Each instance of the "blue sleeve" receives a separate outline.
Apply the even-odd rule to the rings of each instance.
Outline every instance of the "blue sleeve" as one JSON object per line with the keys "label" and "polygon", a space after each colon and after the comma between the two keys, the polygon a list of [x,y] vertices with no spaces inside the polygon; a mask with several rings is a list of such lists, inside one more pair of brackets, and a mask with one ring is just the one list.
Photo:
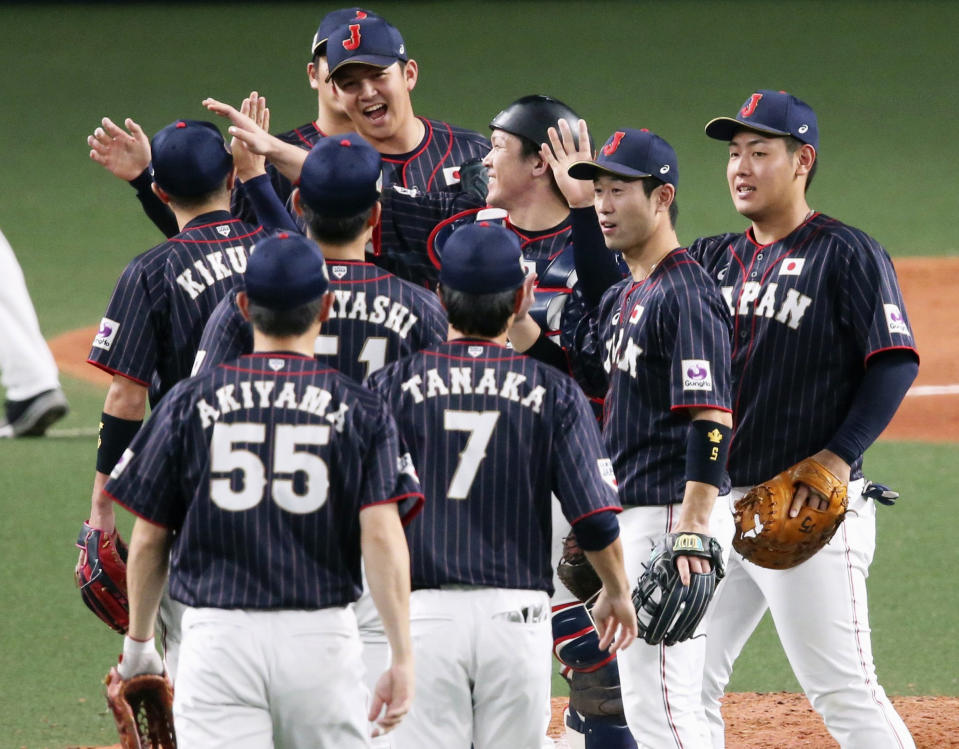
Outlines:
{"label": "blue sleeve", "polygon": [[168,239],[180,231],[176,218],[171,209],[158,198],[152,189],[152,175],[149,167],[129,183],[134,189],[144,211],[147,216]]}
{"label": "blue sleeve", "polygon": [[263,226],[264,230],[269,232],[279,230],[301,233],[299,228],[279,198],[267,173],[243,183],[246,194],[253,206],[259,223]]}
{"label": "blue sleeve", "polygon": [[[605,398],[609,385],[609,375],[604,366],[604,346],[601,337],[600,322],[605,308],[610,305],[601,303],[599,307],[591,305],[576,289],[565,306],[560,341],[567,354],[569,371],[588,396],[596,398]],[[603,302],[609,301],[604,297]]]}
{"label": "blue sleeve", "polygon": [[192,374],[197,374],[211,369],[224,362],[230,361],[253,351],[253,333],[251,324],[243,318],[235,303],[236,291],[243,290],[243,286],[239,286],[219,301],[206,323],[199,344]]}
{"label": "blue sleeve", "polygon": [[577,542],[581,548],[587,551],[598,551],[605,548],[619,537],[620,531],[616,510],[606,510],[578,519],[573,528]]}
{"label": "blue sleeve", "polygon": [[833,452],[849,464],[853,464],[878,437],[891,420],[918,372],[918,364],[912,350],[897,349],[885,351],[870,358],[868,366],[845,419],[826,448]]}
{"label": "blue sleeve", "polygon": [[595,209],[589,207],[572,209],[570,213],[575,266],[579,285],[586,300],[592,305],[598,304],[606,290],[623,279],[623,273],[614,253],[607,248]]}

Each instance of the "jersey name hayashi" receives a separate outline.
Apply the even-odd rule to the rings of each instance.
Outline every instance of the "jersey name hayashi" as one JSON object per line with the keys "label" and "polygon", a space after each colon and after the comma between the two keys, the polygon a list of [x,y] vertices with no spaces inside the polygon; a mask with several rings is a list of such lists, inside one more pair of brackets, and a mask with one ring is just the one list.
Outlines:
{"label": "jersey name hayashi", "polygon": [[210,404],[203,398],[199,399],[195,407],[204,429],[211,427],[224,414],[257,408],[291,409],[306,412],[326,419],[338,432],[342,432],[349,407],[346,403],[339,403],[332,408],[332,393],[312,385],[287,381],[277,390],[277,381],[268,379],[256,379],[222,386],[215,391],[217,408]]}
{"label": "jersey name hayashi", "polygon": [[453,395],[493,395],[510,400],[530,409],[538,415],[541,411],[546,390],[541,384],[531,388],[526,384],[527,376],[511,371],[503,372],[499,380],[497,370],[490,367],[484,368],[483,373],[478,382],[473,383],[473,370],[468,367],[450,367],[446,374],[434,368],[425,371],[425,384],[422,375],[417,374],[404,381],[401,386],[402,390],[412,396],[415,403],[421,403],[426,398]]}
{"label": "jersey name hayashi", "polygon": [[333,290],[335,302],[331,309],[330,319],[356,319],[376,324],[381,324],[405,339],[412,328],[419,320],[407,307],[383,295],[374,296],[371,303],[367,303],[366,292],[338,289]]}

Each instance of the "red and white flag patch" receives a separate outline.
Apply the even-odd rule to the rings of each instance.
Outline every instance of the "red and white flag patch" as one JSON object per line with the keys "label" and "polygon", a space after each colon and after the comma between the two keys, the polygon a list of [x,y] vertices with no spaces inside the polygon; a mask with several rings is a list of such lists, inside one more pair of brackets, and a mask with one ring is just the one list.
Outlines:
{"label": "red and white flag patch", "polygon": [[780,264],[779,275],[788,275],[799,276],[804,265],[804,258],[787,258]]}

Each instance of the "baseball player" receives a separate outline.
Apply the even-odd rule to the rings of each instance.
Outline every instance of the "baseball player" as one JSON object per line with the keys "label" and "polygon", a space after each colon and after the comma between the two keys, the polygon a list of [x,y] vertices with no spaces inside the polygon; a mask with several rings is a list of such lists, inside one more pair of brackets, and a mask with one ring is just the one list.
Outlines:
{"label": "baseball player", "polygon": [[[752,223],[744,233],[698,239],[689,249],[720,286],[734,320],[733,361],[736,437],[728,456],[734,501],[750,488],[811,455],[848,484],[849,512],[831,542],[807,561],[791,569],[778,571],[755,566],[732,550],[727,576],[718,590],[709,631],[703,694],[715,748],[725,745],[719,703],[736,657],[768,607],[797,679],[834,738],[843,748],[913,747],[911,737],[877,681],[870,642],[865,580],[875,543],[875,504],[863,495],[862,455],[891,419],[918,370],[918,355],[891,259],[879,243],[861,231],[810,208],[805,194],[816,168],[819,140],[817,118],[810,105],[782,91],[760,90],[751,94],[735,116],[715,118],[706,125],[706,135],[728,143],[727,180],[734,207]],[[817,508],[820,498],[803,487],[795,495],[793,514],[805,503]]]}
{"label": "baseball player", "polygon": [[312,358],[314,342],[333,304],[319,247],[301,235],[281,233],[257,242],[238,301],[255,330],[254,353],[179,384],[169,393],[111,475],[106,492],[139,516],[131,538],[129,573],[131,621],[119,669],[122,678],[162,669],[151,635],[169,558],[169,593],[187,607],[183,619],[183,646],[173,708],[179,746],[187,747],[361,747],[369,746],[359,638],[350,604],[360,592],[360,552],[391,646],[392,662],[378,682],[370,716],[382,731],[392,729],[407,711],[413,694],[412,649],[409,634],[409,559],[394,491],[399,484],[418,495],[418,488],[410,474],[400,483],[397,426],[382,399]]}
{"label": "baseball player", "polygon": [[[233,181],[233,160],[218,130],[210,123],[181,119],[158,132],[152,143],[156,195],[171,207],[182,230],[176,236],[133,259],[120,276],[92,346],[88,361],[113,375],[101,418],[97,462],[89,521],[83,524],[78,542],[81,547],[89,533],[112,534],[115,528],[113,505],[101,492],[112,468],[141,426],[148,397],[153,408],[177,381],[189,376],[205,321],[220,300],[245,272],[249,250],[263,231],[233,218],[229,213],[229,196]],[[171,626],[175,626],[175,613],[163,618]]]}
{"label": "baseball player", "polygon": [[532,280],[526,283],[518,237],[503,227],[481,223],[455,231],[446,246],[439,293],[450,319],[450,339],[371,374],[367,384],[389,401],[415,465],[420,466],[426,503],[423,516],[407,528],[412,567],[414,646],[421,674],[418,698],[409,719],[394,739],[398,747],[540,747],[546,724],[541,708],[549,693],[550,653],[550,495],[554,490],[607,589],[607,600],[594,610],[604,647],[625,648],[636,634],[636,621],[621,560],[614,482],[595,421],[580,389],[568,376],[505,348],[507,326],[528,296]]}
{"label": "baseball player", "polygon": [[[316,356],[358,382],[384,364],[446,339],[447,327],[446,315],[434,294],[400,279],[366,261],[365,248],[380,218],[381,156],[356,134],[320,140],[305,159],[293,203],[301,217],[306,217],[308,235],[320,243],[331,270],[331,284],[335,299],[330,319],[316,343]],[[198,349],[196,372],[252,351],[252,331],[234,303],[236,288],[218,305],[209,319]],[[259,160],[246,158],[247,149],[240,142],[233,148],[239,176],[245,181],[264,227],[295,230],[295,226],[275,195]],[[246,172],[247,160],[254,166]]]}
{"label": "baseball player", "polygon": [[41,333],[35,310],[31,301],[22,270],[10,245],[4,235],[0,231],[0,327],[4,332],[0,340],[0,381],[5,391],[5,420],[0,422],[0,437],[42,436],[49,426],[67,414],[69,407],[59,383],[57,365]]}
{"label": "baseball player", "polygon": [[[724,469],[732,422],[730,403],[730,319],[718,290],[678,241],[675,230],[678,166],[675,151],[664,139],[648,131],[624,128],[613,133],[593,161],[587,149],[575,149],[569,129],[552,132],[552,162],[577,180],[589,180],[579,191],[593,194],[601,234],[608,249],[621,252],[631,276],[612,286],[600,299],[584,293],[585,314],[563,338],[574,374],[587,392],[605,398],[603,433],[618,483],[627,575],[636,580],[653,546],[667,533],[696,533],[715,538],[727,549],[734,530],[724,502],[715,501],[730,488]],[[624,710],[630,731],[640,747],[707,746],[710,735],[700,700],[705,643],[701,637],[670,646],[640,643],[618,657]],[[593,266],[601,265],[600,248],[576,247],[577,269],[584,280],[599,283]],[[585,746],[609,746],[616,729],[600,716],[569,715],[572,722],[582,721],[592,737],[599,730],[610,732],[611,739]],[[685,585],[691,573],[709,572],[709,561],[680,555],[677,565]],[[586,142],[584,122],[579,124],[580,143]]]}

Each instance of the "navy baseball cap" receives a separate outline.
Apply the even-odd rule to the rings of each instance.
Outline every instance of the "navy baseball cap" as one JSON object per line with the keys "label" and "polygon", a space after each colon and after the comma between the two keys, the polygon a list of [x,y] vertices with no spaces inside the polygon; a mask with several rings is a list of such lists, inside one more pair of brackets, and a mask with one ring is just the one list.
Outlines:
{"label": "navy baseball cap", "polygon": [[324,259],[319,246],[314,242],[301,234],[282,232],[264,238],[256,243],[252,249],[244,276],[246,293],[250,300],[260,306],[275,310],[289,310],[319,298],[328,290],[329,280]]}
{"label": "navy baseball cap", "polygon": [[525,278],[520,241],[516,234],[503,226],[481,221],[455,230],[444,245],[440,276],[441,285],[457,291],[478,294],[496,293],[516,288],[523,284]]}
{"label": "navy baseball cap", "polygon": [[327,78],[328,82],[337,70],[349,64],[364,64],[384,69],[397,61],[408,62],[404,41],[398,30],[382,18],[376,17],[368,17],[336,28],[330,35],[327,44],[327,59],[330,72]]}
{"label": "navy baseball cap", "polygon": [[179,120],[163,128],[154,135],[151,144],[153,179],[161,189],[176,197],[194,197],[210,193],[221,185],[225,177],[233,169],[233,158],[218,128],[208,121]]}
{"label": "navy baseball cap", "polygon": [[352,21],[370,17],[375,19],[378,15],[366,9],[356,7],[333,10],[323,18],[313,38],[311,49],[311,56],[326,55],[326,45],[330,35],[340,27],[348,24]]}
{"label": "navy baseball cap", "polygon": [[324,137],[311,149],[304,162],[298,184],[301,198],[312,210],[321,215],[347,217],[357,215],[370,208],[379,198],[382,186],[381,155],[356,133]]}
{"label": "navy baseball cap", "polygon": [[717,117],[706,124],[705,131],[709,137],[729,142],[733,138],[737,130],[744,128],[758,132],[780,136],[791,136],[818,149],[818,128],[817,117],[810,106],[795,96],[784,91],[758,90],[749,97],[734,117]]}
{"label": "navy baseball cap", "polygon": [[676,153],[670,144],[662,138],[646,129],[626,129],[614,132],[599,151],[595,160],[574,162],[568,169],[569,176],[578,179],[594,179],[602,173],[610,174],[618,177],[635,178],[653,177],[663,182],[678,186],[678,165]]}

